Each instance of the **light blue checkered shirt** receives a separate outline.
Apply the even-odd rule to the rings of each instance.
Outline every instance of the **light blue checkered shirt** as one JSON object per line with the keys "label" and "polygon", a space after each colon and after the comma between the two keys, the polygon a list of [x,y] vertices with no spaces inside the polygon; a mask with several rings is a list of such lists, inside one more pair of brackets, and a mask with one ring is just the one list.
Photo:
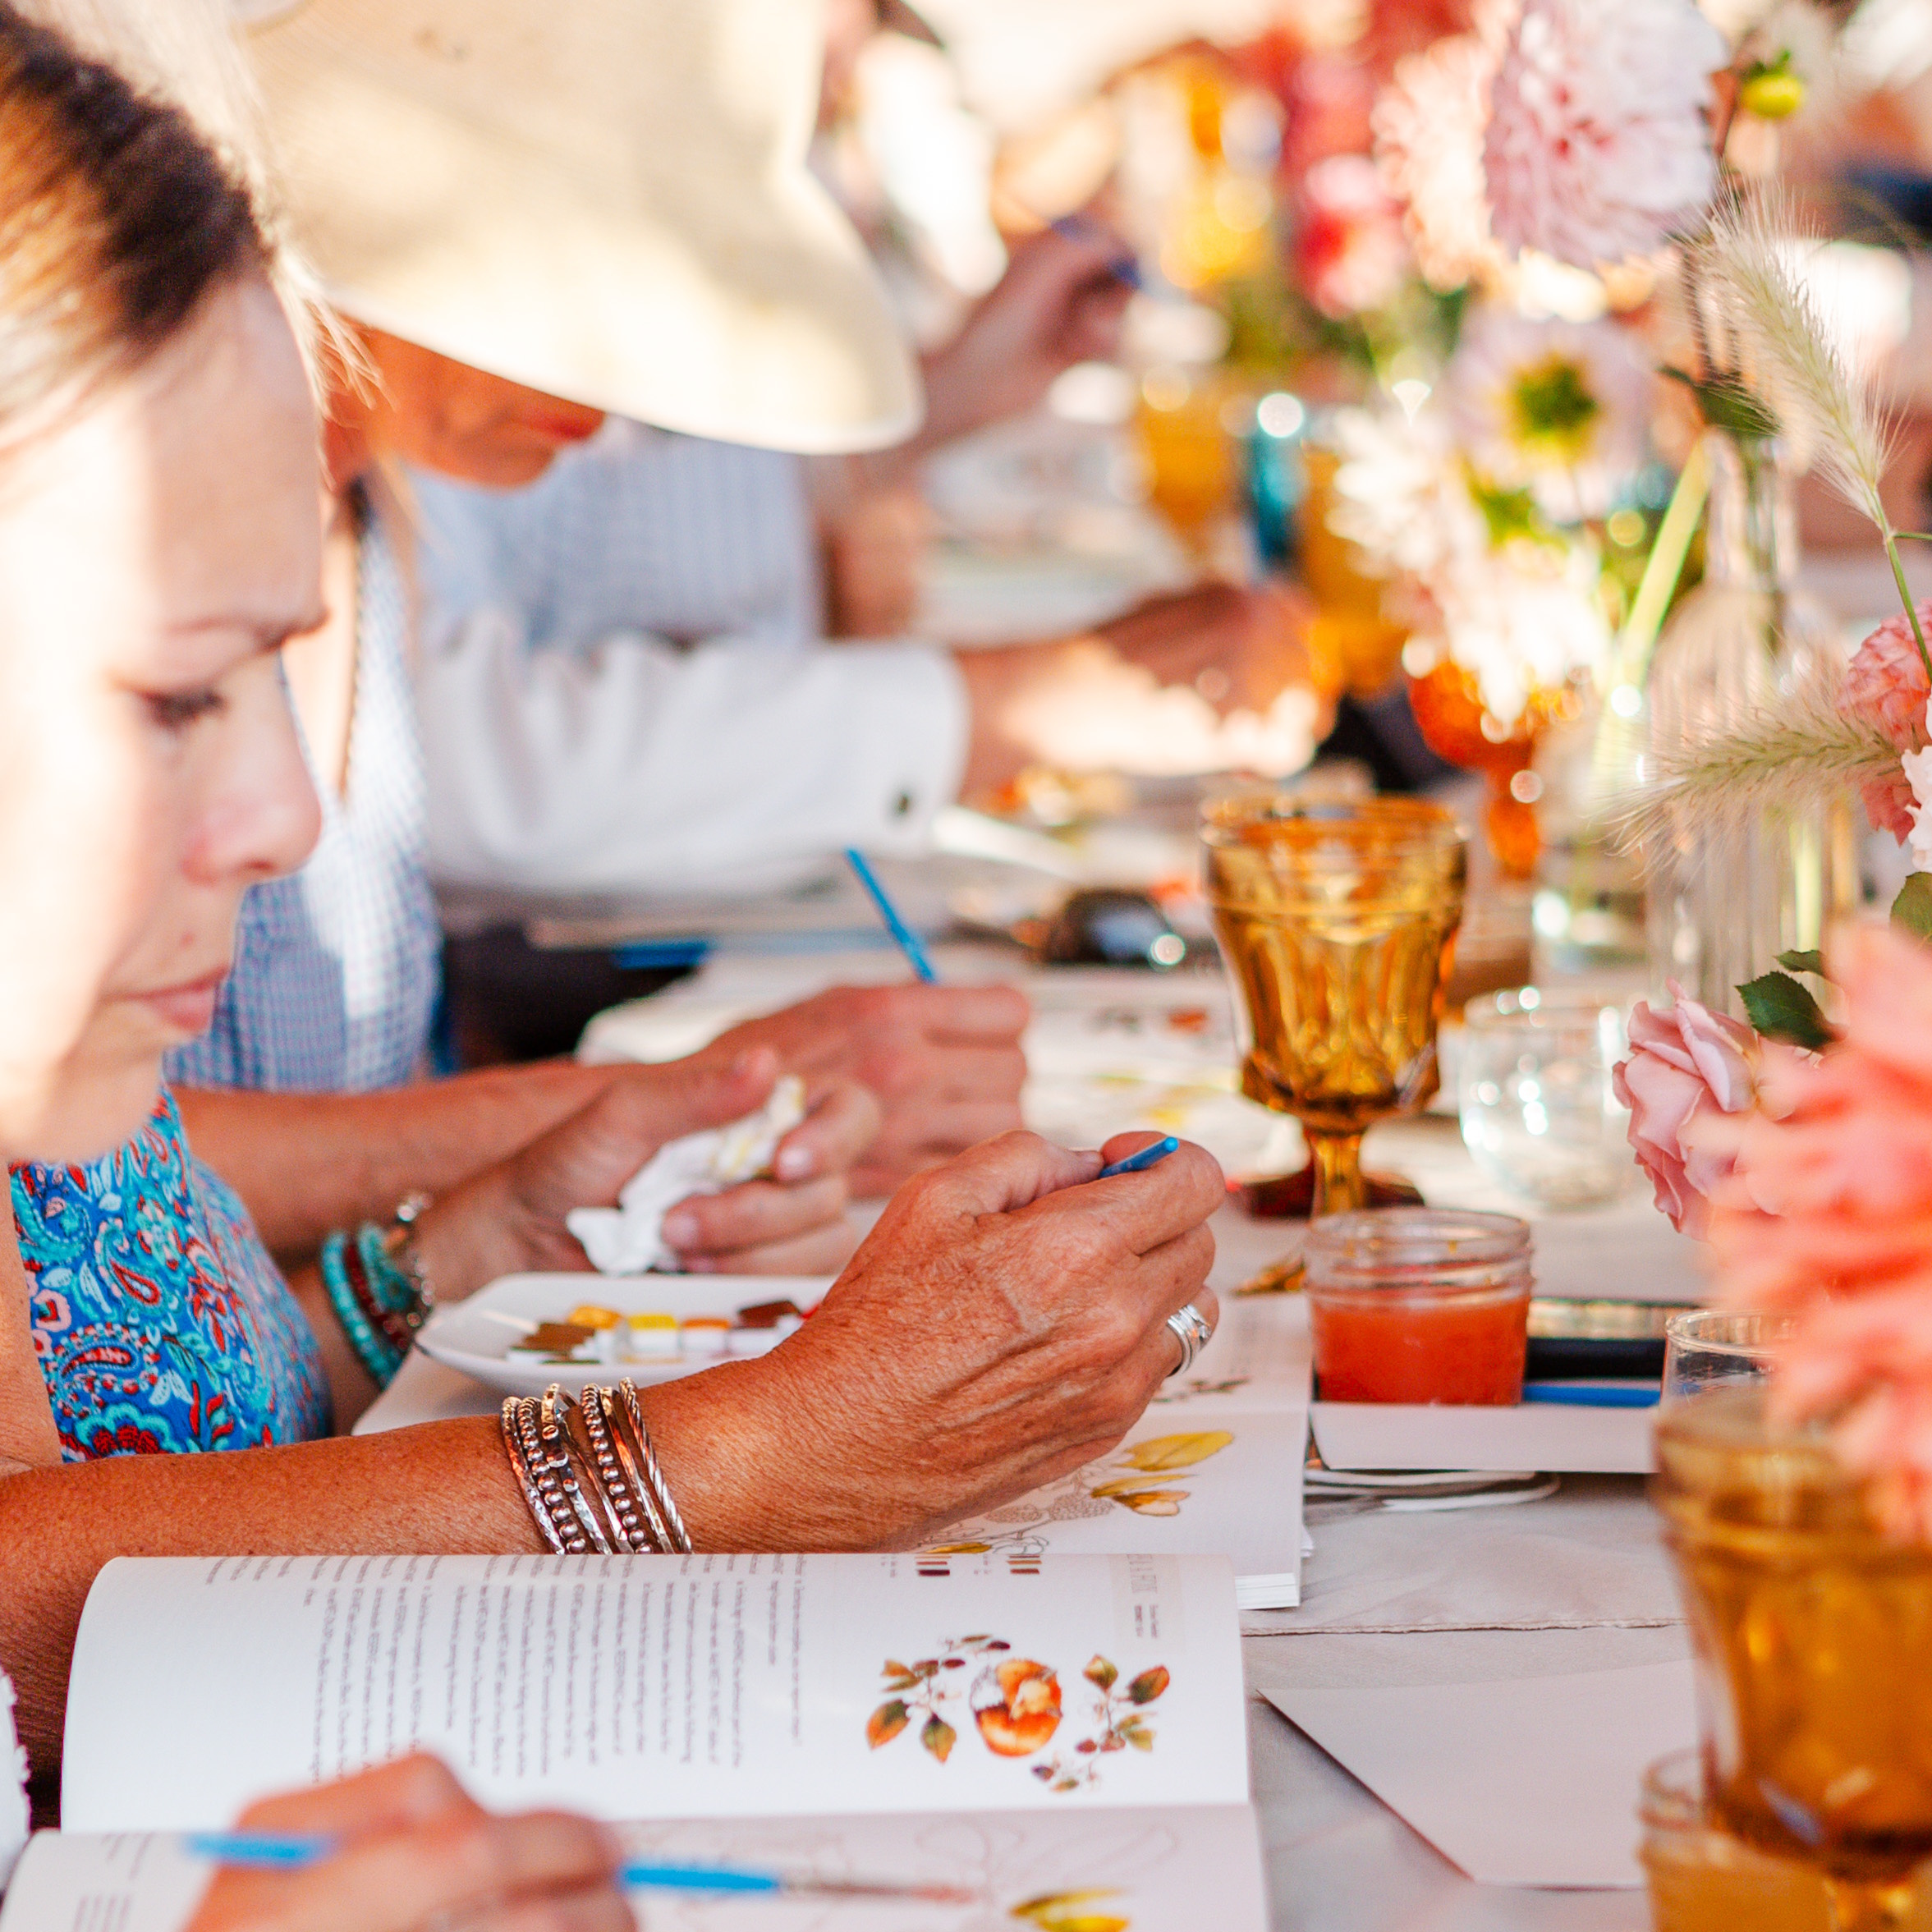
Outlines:
{"label": "light blue checkered shirt", "polygon": [[172,1084],[268,1091],[362,1091],[402,1084],[424,1072],[440,985],[440,928],[427,875],[427,787],[407,663],[408,605],[397,558],[366,504],[359,549],[356,684],[345,797],[321,783],[324,825],[316,851],[297,874],[252,888],[242,902],[232,971],[222,989],[211,1032],[168,1057],[167,1075]]}
{"label": "light blue checkered shirt", "polygon": [[585,652],[617,632],[642,631],[681,645],[730,636],[798,647],[819,636],[821,596],[805,462],[795,455],[707,441],[613,418],[592,443],[563,453],[537,483],[514,492],[487,489],[412,470],[409,483],[423,533],[418,557],[428,649],[439,648],[438,631],[482,604],[499,601],[518,614],[534,646]]}

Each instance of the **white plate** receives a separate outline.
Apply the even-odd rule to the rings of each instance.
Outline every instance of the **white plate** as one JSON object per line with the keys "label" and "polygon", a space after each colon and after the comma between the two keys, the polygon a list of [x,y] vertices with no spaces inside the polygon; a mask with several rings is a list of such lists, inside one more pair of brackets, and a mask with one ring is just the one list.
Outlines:
{"label": "white plate", "polygon": [[590,1382],[608,1383],[624,1377],[641,1386],[668,1381],[717,1365],[712,1359],[612,1364],[555,1363],[507,1352],[515,1341],[544,1321],[561,1321],[581,1303],[601,1306],[626,1315],[661,1311],[683,1319],[700,1315],[732,1317],[741,1307],[787,1298],[807,1309],[819,1302],[834,1278],[685,1275],[608,1276],[590,1273],[520,1273],[498,1278],[464,1301],[437,1310],[418,1333],[415,1344],[432,1358],[507,1394],[539,1394],[553,1381],[574,1393]]}

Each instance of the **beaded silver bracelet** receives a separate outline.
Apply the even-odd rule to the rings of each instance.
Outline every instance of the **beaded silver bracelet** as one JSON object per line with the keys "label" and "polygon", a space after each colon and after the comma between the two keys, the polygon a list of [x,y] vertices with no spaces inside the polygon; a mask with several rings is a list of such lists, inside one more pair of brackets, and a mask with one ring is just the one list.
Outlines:
{"label": "beaded silver bracelet", "polygon": [[586,1398],[594,1398],[594,1405],[622,1474],[630,1494],[644,1516],[643,1535],[645,1548],[663,1554],[675,1552],[671,1533],[652,1494],[649,1482],[620,1418],[620,1401],[615,1388],[600,1388],[586,1390]]}
{"label": "beaded silver bracelet", "polygon": [[634,1486],[608,1425],[603,1405],[605,1391],[588,1386],[579,1398],[577,1411],[589,1448],[594,1486],[608,1517],[616,1548],[620,1553],[644,1553],[663,1547],[653,1540],[640,1511],[641,1488]]}
{"label": "beaded silver bracelet", "polygon": [[564,1544],[550,1517],[548,1510],[535,1482],[520,1429],[521,1403],[525,1399],[512,1396],[506,1398],[501,1410],[501,1425],[508,1462],[534,1521],[553,1553],[566,1554]]}
{"label": "beaded silver bracelet", "polygon": [[567,1414],[574,1399],[563,1393],[560,1384],[553,1383],[544,1391],[539,1410],[539,1433],[561,1489],[594,1553],[613,1554],[612,1542],[585,1498],[577,1479],[572,1451],[574,1445],[567,1427]]}
{"label": "beaded silver bracelet", "polygon": [[694,1553],[694,1546],[673,1499],[654,1447],[634,1384],[627,1378],[616,1385],[623,1415],[633,1434],[644,1479],[645,1497],[668,1532],[665,1540],[668,1549],[678,1553]]}
{"label": "beaded silver bracelet", "polygon": [[566,1488],[567,1480],[574,1488],[575,1478],[571,1473],[568,1441],[546,1440],[543,1429],[541,1406],[536,1397],[518,1398],[516,1422],[525,1461],[529,1465],[551,1530],[566,1555],[599,1553],[597,1541],[585,1530],[583,1513],[573,1505]]}

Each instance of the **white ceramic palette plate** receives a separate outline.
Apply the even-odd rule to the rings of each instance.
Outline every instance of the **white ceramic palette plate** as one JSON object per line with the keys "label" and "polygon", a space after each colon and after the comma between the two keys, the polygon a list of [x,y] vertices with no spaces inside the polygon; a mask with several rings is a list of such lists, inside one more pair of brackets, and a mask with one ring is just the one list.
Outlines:
{"label": "white ceramic palette plate", "polygon": [[498,1278],[463,1301],[438,1309],[417,1334],[416,1343],[430,1357],[507,1394],[539,1394],[553,1381],[574,1393],[591,1382],[610,1383],[626,1377],[640,1387],[667,1382],[718,1365],[714,1357],[612,1363],[559,1363],[513,1351],[513,1343],[544,1322],[562,1321],[581,1304],[599,1306],[624,1315],[664,1312],[682,1320],[700,1315],[732,1319],[742,1307],[787,1299],[807,1310],[821,1300],[833,1278],[751,1277],[656,1274],[625,1277],[572,1273],[519,1273]]}

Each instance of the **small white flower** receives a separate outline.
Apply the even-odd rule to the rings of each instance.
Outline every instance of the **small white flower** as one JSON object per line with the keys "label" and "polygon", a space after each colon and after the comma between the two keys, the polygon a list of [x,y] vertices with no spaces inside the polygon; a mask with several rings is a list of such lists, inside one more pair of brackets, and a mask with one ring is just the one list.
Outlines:
{"label": "small white flower", "polygon": [[1649,364],[1625,328],[1613,323],[1533,322],[1493,305],[1471,318],[1442,384],[1451,422],[1472,466],[1493,487],[1533,489],[1544,514],[1562,523],[1602,515],[1645,458],[1653,378]]}
{"label": "small white flower", "polygon": [[1926,723],[1928,741],[1926,748],[1902,755],[1901,765],[1913,794],[1914,803],[1908,807],[1913,824],[1908,842],[1916,871],[1932,871],[1932,702],[1928,702]]}

